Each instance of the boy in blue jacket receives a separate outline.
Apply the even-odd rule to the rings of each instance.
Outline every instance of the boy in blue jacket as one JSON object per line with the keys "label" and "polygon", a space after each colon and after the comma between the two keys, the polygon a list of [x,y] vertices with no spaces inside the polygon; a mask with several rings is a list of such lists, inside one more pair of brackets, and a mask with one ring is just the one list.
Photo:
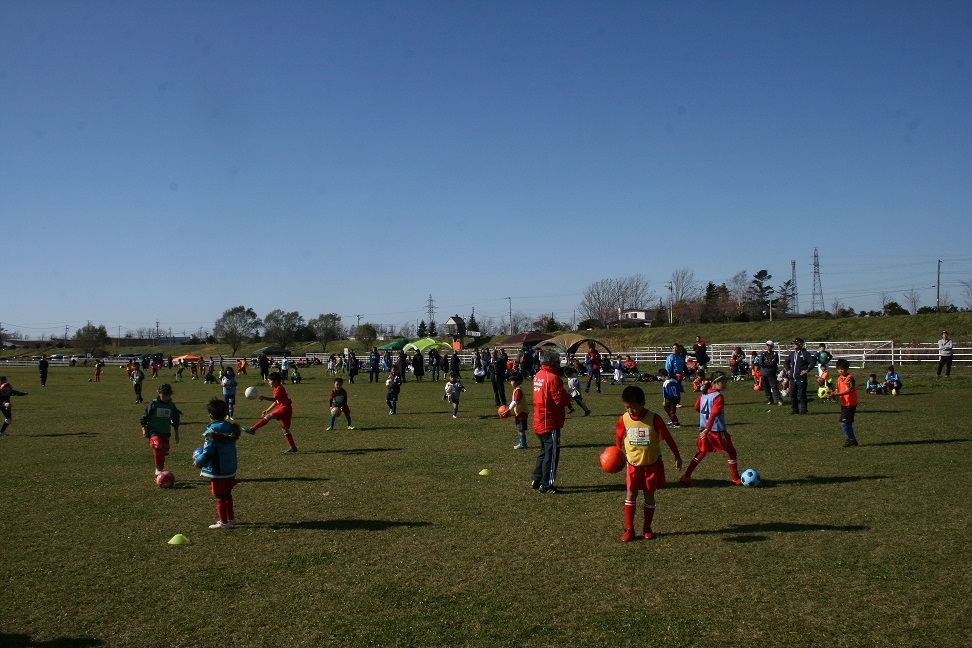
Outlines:
{"label": "boy in blue jacket", "polygon": [[232,490],[236,484],[235,475],[237,468],[236,442],[242,430],[237,423],[227,420],[227,405],[225,401],[215,398],[209,401],[207,408],[211,422],[204,433],[205,444],[193,453],[193,464],[201,469],[200,476],[210,481],[212,494],[216,497],[216,506],[219,519],[213,524],[209,525],[210,529],[218,530],[231,528],[237,524],[233,506]]}

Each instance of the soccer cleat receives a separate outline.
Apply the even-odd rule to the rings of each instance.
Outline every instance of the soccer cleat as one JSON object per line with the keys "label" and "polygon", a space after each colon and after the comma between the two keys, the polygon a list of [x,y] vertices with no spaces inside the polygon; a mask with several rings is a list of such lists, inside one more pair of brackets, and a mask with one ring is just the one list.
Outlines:
{"label": "soccer cleat", "polygon": [[850,447],[859,446],[858,442],[855,437],[852,439],[848,439],[844,441],[843,447]]}
{"label": "soccer cleat", "polygon": [[518,450],[528,449],[528,445],[518,444],[513,446],[513,449]]}
{"label": "soccer cleat", "polygon": [[694,481],[689,477],[686,475],[682,475],[680,479],[680,482],[689,487],[694,487],[695,485]]}
{"label": "soccer cleat", "polygon": [[333,429],[333,427],[332,426],[328,426],[326,429],[326,431],[332,431]]}
{"label": "soccer cleat", "polygon": [[389,411],[389,415],[394,415],[395,413],[393,409],[390,409]]}
{"label": "soccer cleat", "polygon": [[458,417],[458,415],[453,413],[452,418],[457,419]]}
{"label": "soccer cleat", "polygon": [[654,539],[655,535],[650,529],[645,531],[644,530],[643,536],[645,540],[650,540]]}
{"label": "soccer cleat", "polygon": [[9,436],[7,432],[5,431],[0,431],[0,436],[5,437]]}
{"label": "soccer cleat", "polygon": [[734,478],[731,480],[733,484],[738,485],[742,485],[742,480],[739,478]]}
{"label": "soccer cleat", "polygon": [[536,490],[540,488],[541,484],[540,480],[536,479],[535,479],[531,481],[531,488]]}
{"label": "soccer cleat", "polygon": [[671,424],[670,427],[675,428],[679,428],[681,427],[680,423],[676,422],[675,422]]}
{"label": "soccer cleat", "polygon": [[549,485],[547,486],[540,486],[538,490],[542,494],[556,494],[560,491],[553,485]]}
{"label": "soccer cleat", "polygon": [[254,435],[255,431],[251,428],[253,427],[244,427],[242,431],[250,435]]}
{"label": "soccer cleat", "polygon": [[350,426],[350,424],[347,429],[350,430],[354,430],[357,429],[353,426]]}
{"label": "soccer cleat", "polygon": [[213,524],[209,525],[208,529],[218,530],[222,530],[230,528],[236,524],[236,520],[224,522],[218,520],[218,521]]}
{"label": "soccer cleat", "polygon": [[162,469],[158,468],[155,469],[155,474],[156,476],[160,475],[163,471]]}
{"label": "soccer cleat", "polygon": [[288,449],[284,451],[285,455],[287,453],[294,453],[298,452],[298,449],[295,447],[289,447]]}
{"label": "soccer cleat", "polygon": [[629,528],[630,529],[626,529],[621,537],[621,542],[629,542],[635,539],[635,534],[633,529]]}
{"label": "soccer cleat", "polygon": [[591,410],[590,409],[586,409],[584,415],[585,417],[590,415],[591,414]]}

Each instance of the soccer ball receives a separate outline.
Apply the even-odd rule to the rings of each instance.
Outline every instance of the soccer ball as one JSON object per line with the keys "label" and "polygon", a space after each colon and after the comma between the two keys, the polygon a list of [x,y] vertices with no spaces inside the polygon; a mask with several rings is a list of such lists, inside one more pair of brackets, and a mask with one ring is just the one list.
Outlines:
{"label": "soccer ball", "polygon": [[337,416],[337,415],[341,410],[341,408],[337,407],[332,407],[331,406],[330,411],[331,416]]}
{"label": "soccer ball", "polygon": [[761,482],[761,478],[759,474],[756,470],[750,468],[745,470],[740,476],[743,486],[750,487],[754,487],[759,486]]}
{"label": "soccer ball", "polygon": [[615,473],[620,472],[627,462],[621,450],[616,446],[609,446],[602,451],[599,459],[602,470],[609,473]]}
{"label": "soccer ball", "polygon": [[204,448],[201,446],[196,448],[193,452],[192,457],[194,465],[201,467],[204,456]]}
{"label": "soccer ball", "polygon": [[258,398],[259,392],[256,386],[251,386],[246,389],[244,393],[246,398],[252,400]]}
{"label": "soccer ball", "polygon": [[497,410],[498,414],[500,418],[505,418],[509,415],[509,410],[508,406],[504,404],[499,406]]}
{"label": "soccer ball", "polygon": [[826,399],[830,396],[830,392],[829,388],[825,386],[818,387],[818,398],[822,399]]}
{"label": "soccer ball", "polygon": [[174,473],[167,471],[163,471],[157,475],[156,480],[158,487],[163,488],[170,488],[174,484],[175,480]]}

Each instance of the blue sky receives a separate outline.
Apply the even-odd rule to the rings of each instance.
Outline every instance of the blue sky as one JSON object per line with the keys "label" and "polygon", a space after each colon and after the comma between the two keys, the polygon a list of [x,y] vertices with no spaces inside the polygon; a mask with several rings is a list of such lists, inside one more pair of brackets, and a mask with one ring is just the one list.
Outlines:
{"label": "blue sky", "polygon": [[883,291],[904,305],[903,291],[918,289],[924,305],[934,305],[937,261],[942,260],[942,290],[964,307],[962,282],[972,279],[972,2],[150,2],[10,0],[0,5],[0,212],[4,272],[3,327],[36,337],[72,331],[89,320],[122,331],[156,325],[175,331],[208,330],[225,309],[242,304],[263,315],[277,307],[306,317],[336,311],[348,325],[360,320],[395,325],[424,319],[431,294],[441,323],[453,313],[502,320],[510,310],[571,321],[586,287],[599,280],[643,273],[660,295],[674,271],[689,267],[700,281],[720,283],[740,271],[768,270],[777,286],[790,277],[790,260],[796,260],[801,311],[811,307],[813,249],[818,248],[824,301],[877,310]]}

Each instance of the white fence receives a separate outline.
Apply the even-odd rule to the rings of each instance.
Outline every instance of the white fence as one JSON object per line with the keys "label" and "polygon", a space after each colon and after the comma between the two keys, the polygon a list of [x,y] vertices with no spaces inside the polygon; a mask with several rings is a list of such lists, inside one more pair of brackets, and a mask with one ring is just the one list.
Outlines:
{"label": "white fence", "polygon": [[[835,358],[846,358],[854,368],[876,367],[882,369],[890,365],[936,365],[938,361],[937,343],[903,344],[888,340],[864,341],[826,342],[827,348]],[[670,346],[636,347],[629,350],[614,351],[614,355],[629,356],[638,364],[640,370],[650,372],[663,366],[671,350]],[[762,352],[765,348],[765,341],[753,342],[711,344],[706,347],[711,359],[708,367],[728,367],[730,358],[735,347],[740,347],[749,359],[753,351]],[[972,347],[955,347],[953,353],[953,364],[972,364]],[[37,360],[20,358],[0,361],[0,366],[37,366]],[[307,352],[306,356],[290,356],[291,361],[314,358],[324,361],[329,354]],[[779,341],[776,346],[782,360],[793,347],[784,341]],[[464,367],[473,365],[473,352],[464,351],[459,354]],[[109,366],[126,362],[128,358],[108,357],[106,361]],[[818,349],[819,342],[807,341],[806,348],[813,353]],[[68,361],[50,361],[51,366],[68,366]],[[236,364],[236,358],[223,357],[224,364]],[[364,362],[368,356],[362,355],[357,358]],[[243,358],[248,362],[253,362],[254,358]],[[578,352],[577,356],[582,357],[584,353]],[[272,361],[280,361],[276,356]],[[392,354],[397,358],[397,351]]]}
{"label": "white fence", "polygon": [[[937,343],[925,343],[917,345],[904,345],[891,340],[865,341],[825,342],[827,348],[835,359],[846,358],[854,368],[878,367],[883,369],[890,365],[904,365],[937,364],[939,359]],[[728,367],[732,353],[738,345],[749,359],[753,351],[759,353],[765,350],[765,341],[761,342],[727,343],[707,345],[707,351],[710,356],[709,367]],[[629,351],[620,351],[621,355],[631,355],[640,367],[650,371],[653,366],[661,367],[671,352],[671,346],[659,347],[639,347]],[[954,347],[953,352],[953,364],[972,364],[972,347]],[[780,340],[776,345],[782,361],[792,349],[792,344]],[[818,350],[819,342],[806,341],[806,349],[813,354]]]}

